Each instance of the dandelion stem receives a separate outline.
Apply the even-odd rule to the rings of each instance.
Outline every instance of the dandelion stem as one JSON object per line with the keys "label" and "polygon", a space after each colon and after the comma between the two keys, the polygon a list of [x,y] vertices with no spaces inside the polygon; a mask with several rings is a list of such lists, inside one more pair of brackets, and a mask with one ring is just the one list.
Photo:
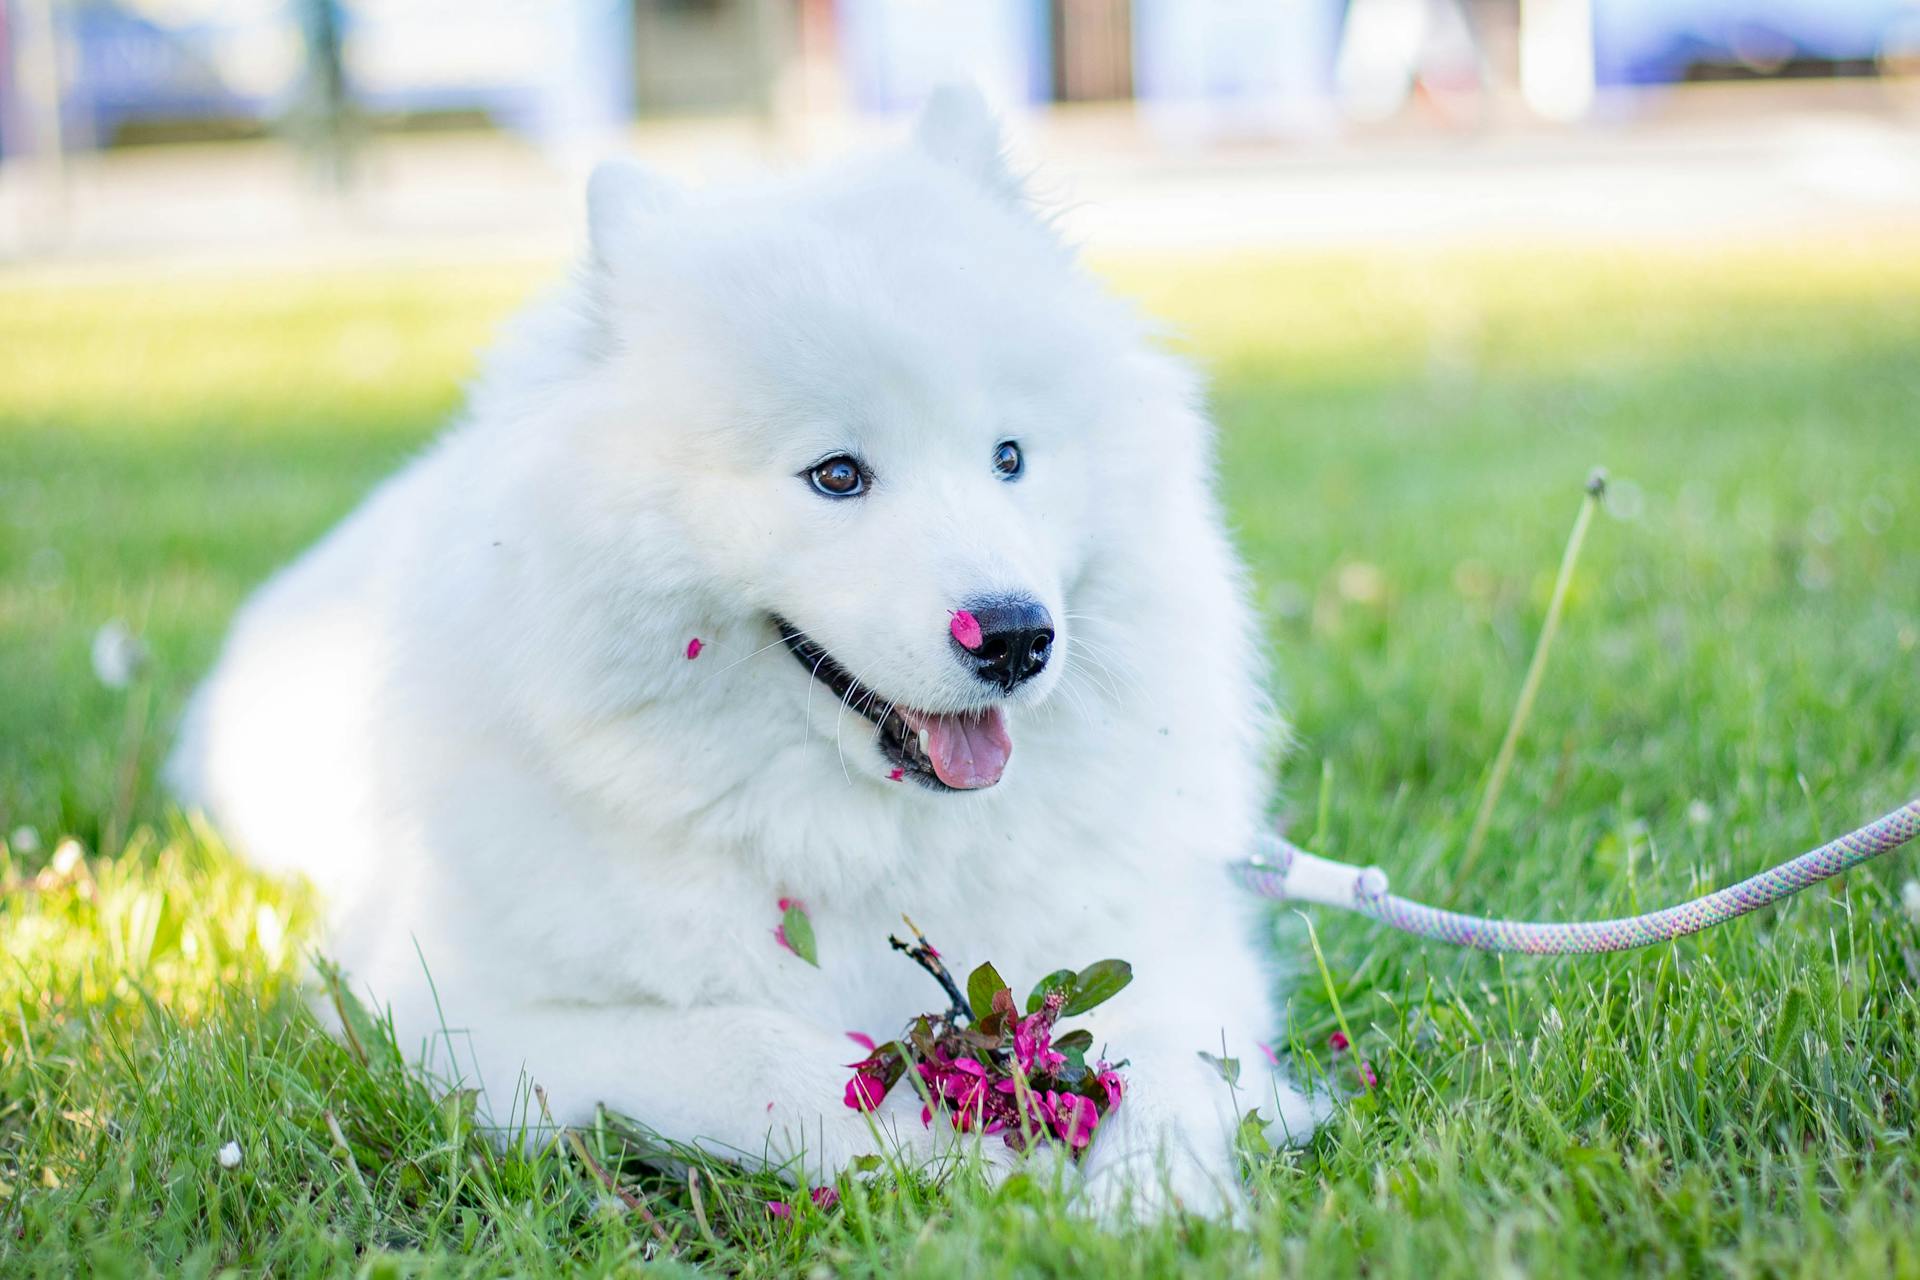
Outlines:
{"label": "dandelion stem", "polygon": [[1582,504],[1563,554],[1542,628],[1503,740],[1496,757],[1464,853],[1455,873],[1461,877],[1470,871],[1482,852],[1491,818],[1511,768],[1516,749],[1543,680],[1550,648],[1557,631],[1573,576],[1591,519],[1604,494],[1606,481],[1604,469],[1597,468],[1589,475]]}

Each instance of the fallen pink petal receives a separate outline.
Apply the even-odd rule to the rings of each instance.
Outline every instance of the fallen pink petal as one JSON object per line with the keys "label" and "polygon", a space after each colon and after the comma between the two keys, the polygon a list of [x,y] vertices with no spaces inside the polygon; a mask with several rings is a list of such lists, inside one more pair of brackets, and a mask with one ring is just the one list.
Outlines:
{"label": "fallen pink petal", "polygon": [[898,782],[903,780],[904,772],[901,768],[893,768],[888,775],[889,780]]}
{"label": "fallen pink petal", "polygon": [[703,648],[703,642],[696,637],[689,640],[686,648],[685,655],[688,660],[697,659]]}
{"label": "fallen pink petal", "polygon": [[872,1037],[862,1032],[852,1030],[845,1032],[847,1038],[866,1049],[871,1053],[878,1047]]}
{"label": "fallen pink petal", "polygon": [[979,649],[984,640],[982,629],[976,617],[969,611],[964,609],[951,612],[950,627],[951,633],[957,642],[970,651]]}
{"label": "fallen pink petal", "polygon": [[1276,1051],[1266,1042],[1255,1042],[1269,1064],[1276,1067],[1280,1065]]}

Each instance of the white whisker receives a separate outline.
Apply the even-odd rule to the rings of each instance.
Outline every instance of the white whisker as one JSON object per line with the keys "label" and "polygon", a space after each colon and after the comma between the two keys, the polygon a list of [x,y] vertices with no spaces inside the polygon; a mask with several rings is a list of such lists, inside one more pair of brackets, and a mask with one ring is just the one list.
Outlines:
{"label": "white whisker", "polygon": [[811,700],[814,688],[818,685],[818,671],[828,656],[823,649],[811,668],[812,674],[803,711],[803,745],[810,740],[811,730]]}
{"label": "white whisker", "polygon": [[861,669],[861,673],[853,676],[847,689],[840,699],[840,713],[836,719],[836,730],[835,741],[836,751],[848,786],[852,785],[850,772],[845,761],[842,738],[846,713],[851,711],[850,700],[856,692],[866,693],[866,687],[861,677],[867,671],[871,670],[871,664],[865,668]]}
{"label": "white whisker", "polygon": [[762,646],[745,655],[710,672],[707,678],[711,680],[769,649],[784,645],[786,641],[784,637],[778,637],[772,642]]}

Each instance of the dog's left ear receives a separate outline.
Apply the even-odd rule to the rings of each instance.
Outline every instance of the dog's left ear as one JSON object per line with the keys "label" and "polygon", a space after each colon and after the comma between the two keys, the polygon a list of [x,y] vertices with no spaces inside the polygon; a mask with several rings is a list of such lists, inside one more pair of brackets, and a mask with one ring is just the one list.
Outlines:
{"label": "dog's left ear", "polygon": [[611,159],[598,164],[589,179],[587,193],[589,241],[594,260],[607,270],[616,269],[632,251],[640,229],[651,218],[678,206],[682,198],[680,190],[670,181],[629,159]]}
{"label": "dog's left ear", "polygon": [[934,159],[963,173],[992,195],[1013,205],[1025,199],[1021,184],[1007,167],[1004,140],[999,124],[979,91],[968,83],[937,88],[924,105],[915,127],[915,140],[920,149]]}

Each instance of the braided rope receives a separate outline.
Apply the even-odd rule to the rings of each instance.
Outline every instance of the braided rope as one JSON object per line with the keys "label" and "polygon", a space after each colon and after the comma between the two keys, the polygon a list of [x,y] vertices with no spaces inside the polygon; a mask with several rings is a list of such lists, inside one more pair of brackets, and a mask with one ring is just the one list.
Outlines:
{"label": "braided rope", "polygon": [[[1413,935],[1486,951],[1509,951],[1536,954],[1568,954],[1621,951],[1690,935],[1780,900],[1920,837],[1920,798],[1869,824],[1778,866],[1694,900],[1654,912],[1610,920],[1556,923],[1498,920],[1437,909],[1387,892],[1385,878],[1376,871],[1342,867],[1352,873],[1350,900],[1336,903]],[[1236,865],[1235,869],[1249,890],[1269,898],[1301,897],[1288,892],[1287,879],[1297,859],[1313,857],[1283,840],[1274,841],[1282,861],[1277,865],[1256,858]]]}

